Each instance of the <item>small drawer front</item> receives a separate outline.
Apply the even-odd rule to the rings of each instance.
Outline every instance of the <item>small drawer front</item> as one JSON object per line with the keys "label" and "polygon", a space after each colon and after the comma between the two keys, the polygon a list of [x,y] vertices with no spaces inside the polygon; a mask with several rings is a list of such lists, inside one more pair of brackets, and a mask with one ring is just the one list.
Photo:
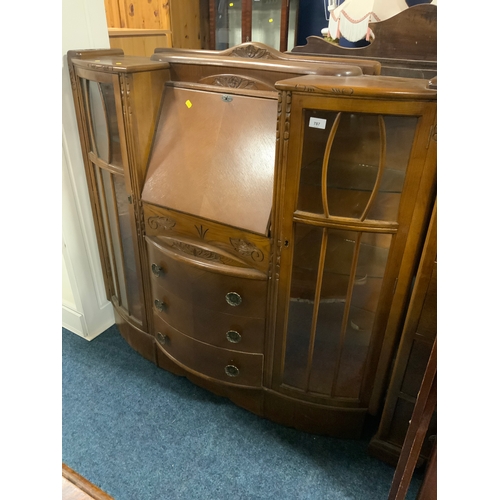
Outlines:
{"label": "small drawer front", "polygon": [[198,307],[212,310],[217,312],[240,316],[258,318],[264,318],[266,311],[267,289],[267,279],[254,279],[231,275],[198,265],[193,265],[185,261],[180,261],[155,247],[148,242],[149,263],[153,287],[158,286],[172,292],[183,301]]}
{"label": "small drawer front", "polygon": [[184,335],[157,317],[155,323],[155,335],[157,346],[184,367],[192,371],[224,382],[243,386],[258,387],[262,386],[263,360],[263,355],[257,354],[244,353],[212,346],[196,340]]}
{"label": "small drawer front", "polygon": [[254,318],[227,314],[201,307],[196,304],[182,300],[173,292],[153,284],[152,293],[155,315],[173,327],[186,335],[215,346],[247,352],[263,353],[265,322],[264,318]]}

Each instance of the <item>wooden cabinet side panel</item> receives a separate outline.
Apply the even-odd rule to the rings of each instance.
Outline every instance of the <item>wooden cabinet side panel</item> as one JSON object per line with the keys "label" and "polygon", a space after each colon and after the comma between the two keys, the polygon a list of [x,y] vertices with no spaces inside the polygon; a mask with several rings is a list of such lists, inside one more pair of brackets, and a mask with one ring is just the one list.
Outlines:
{"label": "wooden cabinet side panel", "polygon": [[374,381],[369,410],[370,414],[376,414],[380,407],[384,390],[388,386],[389,368],[402,333],[406,310],[410,299],[411,283],[413,277],[417,271],[418,257],[423,248],[432,213],[436,195],[437,183],[437,144],[432,132],[435,128],[436,118],[436,110],[429,116],[433,120],[428,132],[428,138],[425,161],[419,182],[415,205],[413,209],[411,221],[408,230],[407,242],[401,263],[402,275],[396,284],[393,301],[394,306],[388,321],[378,363],[374,377]]}
{"label": "wooden cabinet side panel", "polygon": [[[437,331],[436,317],[437,311],[436,293],[437,289],[437,210],[435,204],[427,236],[410,301],[403,331],[395,360],[378,430],[370,445],[370,452],[374,455],[387,461],[394,462],[400,451],[408,425],[408,418],[401,419],[400,413],[401,399],[408,409],[405,415],[410,415],[416,396],[414,389],[410,395],[410,388],[420,385],[423,377],[423,372],[421,368],[426,366]],[[388,456],[384,453],[384,448],[392,447],[393,452]],[[409,378],[416,379],[409,385],[403,386]],[[429,348],[414,349],[417,344]],[[422,451],[426,451],[431,446],[428,442]]]}

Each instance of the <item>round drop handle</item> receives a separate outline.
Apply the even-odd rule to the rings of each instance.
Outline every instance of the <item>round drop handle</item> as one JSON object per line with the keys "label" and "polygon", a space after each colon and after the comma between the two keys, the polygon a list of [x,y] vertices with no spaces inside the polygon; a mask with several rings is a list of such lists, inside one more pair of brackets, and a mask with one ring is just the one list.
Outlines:
{"label": "round drop handle", "polygon": [[229,330],[228,332],[227,330],[226,336],[227,340],[232,343],[238,343],[240,342],[242,338],[240,333],[234,330]]}
{"label": "round drop handle", "polygon": [[227,303],[232,306],[239,306],[242,302],[242,297],[236,292],[228,292],[225,297]]}
{"label": "round drop handle", "polygon": [[234,365],[227,365],[225,368],[225,372],[227,376],[231,377],[235,377],[239,375],[239,368]]}

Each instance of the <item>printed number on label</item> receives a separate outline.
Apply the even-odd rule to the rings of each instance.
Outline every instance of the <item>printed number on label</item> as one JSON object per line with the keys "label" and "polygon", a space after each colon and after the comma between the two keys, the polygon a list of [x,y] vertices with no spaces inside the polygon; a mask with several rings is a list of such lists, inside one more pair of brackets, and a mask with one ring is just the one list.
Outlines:
{"label": "printed number on label", "polygon": [[326,124],[327,120],[322,118],[311,117],[309,123],[309,127],[313,128],[324,129],[326,128]]}

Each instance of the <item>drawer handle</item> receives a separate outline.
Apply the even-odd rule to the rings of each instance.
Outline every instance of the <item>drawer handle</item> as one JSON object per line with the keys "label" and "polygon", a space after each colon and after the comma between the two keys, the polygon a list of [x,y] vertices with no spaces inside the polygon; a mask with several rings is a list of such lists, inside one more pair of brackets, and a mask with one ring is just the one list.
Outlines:
{"label": "drawer handle", "polygon": [[163,302],[157,299],[155,299],[154,304],[155,308],[159,311],[161,312],[166,310],[166,304]]}
{"label": "drawer handle", "polygon": [[225,297],[227,303],[232,306],[239,306],[242,302],[242,298],[238,293],[234,292],[228,292]]}
{"label": "drawer handle", "polygon": [[158,340],[160,344],[165,345],[166,343],[170,343],[170,341],[169,337],[165,335],[160,332],[157,332],[156,335]]}
{"label": "drawer handle", "polygon": [[164,271],[162,267],[157,265],[158,264],[153,263],[151,267],[152,269],[153,274],[157,277],[161,277],[160,276]]}
{"label": "drawer handle", "polygon": [[229,342],[234,343],[239,343],[241,340],[241,336],[239,332],[233,330],[229,330],[226,334],[226,337]]}
{"label": "drawer handle", "polygon": [[227,365],[225,368],[225,372],[227,376],[231,377],[235,377],[239,375],[239,370],[236,366],[232,365]]}

